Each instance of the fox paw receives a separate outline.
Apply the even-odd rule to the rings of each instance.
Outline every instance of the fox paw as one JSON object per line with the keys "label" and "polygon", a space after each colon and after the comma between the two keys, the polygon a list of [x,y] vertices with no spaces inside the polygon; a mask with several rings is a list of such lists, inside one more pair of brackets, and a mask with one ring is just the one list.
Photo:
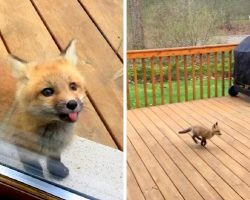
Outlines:
{"label": "fox paw", "polygon": [[202,141],[201,144],[204,148],[205,147],[207,143],[206,141]]}
{"label": "fox paw", "polygon": [[69,174],[69,169],[61,162],[57,160],[49,159],[47,161],[47,168],[50,173],[55,176],[59,178],[64,178],[68,176]]}

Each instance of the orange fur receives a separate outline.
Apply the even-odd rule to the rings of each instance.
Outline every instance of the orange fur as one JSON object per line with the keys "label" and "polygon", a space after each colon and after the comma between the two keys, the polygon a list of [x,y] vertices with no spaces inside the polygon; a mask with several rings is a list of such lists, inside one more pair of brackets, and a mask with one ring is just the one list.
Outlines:
{"label": "orange fur", "polygon": [[[15,110],[9,117],[5,116],[7,119],[2,127],[2,137],[17,145],[33,151],[48,155],[52,155],[55,151],[59,155],[64,146],[68,144],[72,137],[72,131],[73,123],[62,121],[59,117],[58,111],[56,108],[60,102],[67,102],[72,99],[77,99],[81,102],[83,102],[85,95],[85,89],[83,77],[74,65],[69,59],[63,56],[61,56],[53,60],[39,64],[33,63],[20,63],[17,61],[17,67],[18,71],[13,73],[16,79],[10,78],[11,82],[11,89],[16,88],[15,97]],[[49,134],[56,134],[54,141],[48,139],[49,136],[42,136],[50,125],[58,127],[56,129],[50,130]],[[48,97],[44,96],[41,92],[44,88],[53,88],[54,94]],[[73,90],[68,86],[72,82],[76,84],[77,90]]]}

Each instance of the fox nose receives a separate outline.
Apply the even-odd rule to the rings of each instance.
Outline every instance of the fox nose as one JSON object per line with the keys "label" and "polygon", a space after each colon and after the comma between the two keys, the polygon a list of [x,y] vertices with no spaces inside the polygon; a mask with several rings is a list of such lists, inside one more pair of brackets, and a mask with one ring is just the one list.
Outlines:
{"label": "fox nose", "polygon": [[78,105],[77,101],[73,100],[72,100],[68,101],[68,103],[66,105],[67,108],[71,110],[74,110],[77,106]]}

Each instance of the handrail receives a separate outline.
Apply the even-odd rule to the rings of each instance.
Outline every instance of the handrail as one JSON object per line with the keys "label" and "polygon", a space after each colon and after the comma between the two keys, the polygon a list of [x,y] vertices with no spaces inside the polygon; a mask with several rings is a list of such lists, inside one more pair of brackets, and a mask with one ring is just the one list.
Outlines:
{"label": "handrail", "polygon": [[213,45],[197,46],[185,47],[169,48],[155,49],[135,50],[131,50],[127,51],[127,59],[147,58],[156,57],[172,56],[183,55],[203,54],[207,53],[220,52],[225,51],[229,51],[236,47],[239,44],[237,43],[233,44],[227,44]]}
{"label": "handrail", "polygon": [[212,45],[189,47],[185,47],[158,49],[134,50],[127,51],[128,70],[127,91],[127,105],[129,109],[136,107],[136,108],[162,104],[193,100],[220,96],[224,96],[227,88],[231,86],[232,82],[233,49],[239,44],[222,44],[218,45]]}

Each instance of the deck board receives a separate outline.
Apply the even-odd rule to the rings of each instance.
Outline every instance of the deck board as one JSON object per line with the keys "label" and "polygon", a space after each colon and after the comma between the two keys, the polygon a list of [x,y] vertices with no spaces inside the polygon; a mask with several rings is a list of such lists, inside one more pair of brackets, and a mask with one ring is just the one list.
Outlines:
{"label": "deck board", "polygon": [[[222,137],[221,136],[226,143],[224,144],[227,144],[233,147],[246,156],[249,157],[250,153],[248,149],[249,149],[249,146],[250,140],[246,137],[240,134],[240,131],[238,130],[233,129],[227,126],[224,125],[226,124],[222,121],[218,122],[223,130],[225,129],[225,131]],[[203,111],[201,106],[200,108],[198,104],[194,104],[197,105],[197,111],[201,117],[204,116],[208,116],[203,114],[207,113]],[[214,123],[219,120],[212,118],[208,119],[208,117],[204,117],[206,118],[202,120],[206,123],[204,120],[207,120],[211,122],[209,123]],[[213,141],[219,146],[223,145],[223,141],[219,138],[218,140],[211,140]],[[233,152],[237,154],[239,153],[237,152]],[[223,149],[227,151],[227,150],[223,148]],[[209,125],[208,123],[207,125]],[[211,112],[211,109],[210,110]],[[240,156],[241,158],[241,155]]]}
{"label": "deck board", "polygon": [[[129,139],[127,143],[128,147],[128,164],[131,165],[131,171],[133,171],[133,173],[137,183],[138,183],[138,186],[142,192],[143,196],[144,194],[145,199],[152,199],[156,200],[161,199],[159,200],[164,199],[163,196],[155,182],[150,174],[142,161],[131,143],[130,143]],[[128,194],[128,196],[134,197],[132,193],[130,194]],[[131,187],[128,187],[128,191],[132,191],[129,188]],[[129,181],[128,184],[129,185],[130,185]]]}
{"label": "deck board", "polygon": [[[223,140],[223,136],[224,138],[223,134],[222,137],[217,137],[219,138],[213,137],[211,140],[211,146],[213,146],[210,151],[212,151],[211,153],[218,157],[220,156],[222,160],[223,159],[227,157],[225,156],[233,158],[232,159],[233,162],[233,160],[237,160],[239,164],[240,164],[246,168],[247,170],[247,166],[250,166],[249,159],[243,155],[238,151],[230,145]],[[214,123],[207,123],[206,119],[203,119],[201,114],[196,116],[193,116],[193,118],[188,120],[189,124],[187,124],[187,127],[190,127],[190,125],[195,124],[200,124],[209,128],[209,124],[210,125]],[[182,111],[186,112],[186,113],[182,115],[185,119],[184,115],[185,116],[192,112],[191,110],[186,110],[187,106],[186,105],[184,109],[183,105],[176,109],[182,109]],[[226,135],[225,131],[224,134],[225,135]],[[181,123],[180,121],[177,122]],[[186,128],[184,127],[183,127],[184,129]],[[234,163],[233,166],[235,165]]]}
{"label": "deck board", "polygon": [[[8,1],[0,0],[0,30],[5,41],[11,53],[24,59],[30,61],[47,59],[59,55],[60,51],[57,45],[63,49],[71,39],[76,37],[80,41],[78,45],[79,54],[81,58],[85,58],[91,62],[99,63],[96,68],[92,67],[86,70],[91,72],[87,77],[95,87],[88,90],[89,96],[85,101],[86,108],[82,113],[76,128],[76,132],[81,136],[112,147],[117,148],[115,139],[119,140],[118,144],[122,146],[122,116],[121,109],[122,89],[118,84],[121,79],[114,80],[113,75],[122,65],[119,59],[104,39],[100,32],[99,33],[85,12],[77,1],[71,0],[66,3],[58,2],[62,7],[58,7],[54,1],[46,5],[52,10],[47,15],[48,18],[58,17],[58,9],[60,9],[61,14],[65,13],[65,5],[74,3],[78,7],[72,7],[71,12],[74,13],[74,8],[82,19],[78,20],[68,14],[65,18],[69,17],[68,23],[64,26],[59,23],[53,24],[53,28],[62,32],[61,34],[53,35],[41,19],[37,10],[32,3],[32,1],[24,0],[14,0]],[[101,49],[98,53],[94,51],[92,41],[98,40],[107,52],[106,58],[99,56],[93,59],[95,53],[100,54]],[[103,90],[101,85],[106,85],[102,83],[112,76],[111,82],[116,84],[109,88],[109,83]],[[112,104],[100,101],[106,96],[113,97]],[[86,28],[78,38],[76,33],[79,30],[80,24]],[[84,35],[86,33],[94,36],[85,40]],[[70,20],[79,22],[77,24],[69,24]],[[0,44],[0,50],[6,51],[4,46]],[[92,82],[97,71],[101,71],[95,76],[96,82]],[[104,70],[105,78],[100,76]],[[113,138],[114,131],[118,136]],[[3,59],[5,55],[1,54],[0,58]],[[91,53],[84,54],[84,50]],[[108,71],[106,68],[112,64]],[[89,45],[92,49],[86,48]],[[112,123],[112,113],[114,117]],[[100,63],[104,63],[102,67]],[[14,94],[14,91],[9,92]],[[94,100],[99,97],[97,101]],[[110,109],[108,114],[108,107]],[[36,0],[34,2],[38,4]],[[63,26],[65,29],[61,29]],[[59,28],[55,26],[60,26]],[[1,90],[1,92],[6,90]]]}
{"label": "deck board", "polygon": [[189,180],[199,192],[203,197],[207,197],[204,199],[221,199],[220,197],[215,191],[207,182],[195,169],[193,165],[188,162],[188,161],[178,150],[164,135],[158,127],[147,117],[146,118],[145,115],[141,110],[139,113],[137,109],[136,114],[139,118],[142,116],[144,116],[143,124],[147,124],[148,129],[152,135],[157,141],[161,147],[162,147],[181,170],[183,173]]}
{"label": "deck board", "polygon": [[[128,125],[129,138],[135,146],[139,139],[133,140],[132,134],[139,134],[141,139],[140,143],[144,141],[155,156],[159,156],[163,160],[157,159],[153,161],[161,165],[165,164],[165,172],[184,199],[190,199],[190,196],[184,194],[183,189],[191,187],[193,191],[197,191],[202,199],[250,199],[249,171],[250,167],[249,148],[249,139],[247,136],[247,131],[250,127],[245,125],[243,129],[234,128],[240,126],[240,118],[244,119],[247,124],[249,104],[245,97],[234,98],[226,97],[220,97],[207,100],[203,100],[187,102],[154,107],[137,109],[128,111],[128,120],[133,126],[136,132],[130,130]],[[199,124],[208,127],[212,126],[217,120],[224,134],[220,137],[216,136],[209,140],[205,149],[199,145],[195,144],[189,134],[178,134],[178,131],[190,127],[190,125]],[[173,172],[182,173],[185,177],[181,185],[177,184],[179,178],[171,178]],[[147,168],[148,165],[155,166],[155,163],[143,163]],[[169,157],[171,158],[171,162],[165,162]],[[173,163],[178,169],[174,170]],[[130,163],[131,169],[133,173],[133,167]],[[137,185],[141,186],[139,180]],[[166,170],[167,167],[172,170]],[[227,122],[230,117],[231,121]],[[243,130],[244,134],[240,131]]]}
{"label": "deck board", "polygon": [[116,52],[117,53],[119,54],[122,59],[123,55],[123,46],[122,42],[123,38],[123,22],[122,24],[123,16],[123,1],[121,0],[113,1],[115,0],[105,0],[107,1],[100,0],[96,1],[88,0],[79,0],[100,29],[108,40]]}
{"label": "deck board", "polygon": [[[127,154],[128,156],[127,161],[128,159],[128,163],[131,167],[131,171],[132,170],[139,185],[145,197],[145,199],[156,199],[154,200],[161,199],[159,200],[164,199],[162,194],[160,191],[158,186],[155,182],[153,178],[138,154],[132,144],[128,138],[127,142],[127,146],[128,150]],[[132,132],[136,131],[132,128],[131,124],[128,128],[129,129],[128,134],[131,130]]]}
{"label": "deck board", "polygon": [[63,1],[65,0],[51,0],[45,1],[35,0],[34,2],[42,17],[46,22],[49,29],[56,39],[58,44],[62,47],[65,47],[72,38],[78,39],[78,53],[80,60],[86,61],[91,65],[83,65],[79,67],[80,70],[83,74],[86,80],[86,86],[91,100],[110,133],[118,146],[121,150],[123,145],[122,122],[122,77],[117,75],[122,69],[122,63],[96,27],[89,17],[81,7],[79,3],[75,0]]}
{"label": "deck board", "polygon": [[128,182],[129,183],[127,186],[128,195],[127,198],[128,200],[132,200],[136,195],[136,197],[138,200],[143,200],[145,199],[139,186],[129,166],[127,168],[127,172]]}
{"label": "deck board", "polygon": [[11,53],[25,60],[30,61],[34,61],[46,59],[50,58],[58,55],[58,49],[46,28],[41,21],[35,10],[30,2],[25,0],[14,0],[8,1],[0,0],[0,29],[3,36],[6,42]]}
{"label": "deck board", "polygon": [[[14,93],[10,92],[14,90],[16,86],[14,82],[13,83],[14,78],[11,75],[11,71],[10,67],[1,67],[2,65],[6,63],[5,60],[7,58],[8,54],[8,52],[5,47],[4,42],[0,39],[0,63],[0,75],[1,73],[0,80],[1,84],[0,85],[0,93],[1,91],[0,98],[0,110],[1,108],[0,116],[0,120],[1,122],[4,118],[6,114],[10,110],[10,106],[11,106],[14,100]],[[10,83],[8,84],[5,83]]]}
{"label": "deck board", "polygon": [[[194,102],[198,109],[199,107],[198,111],[200,114],[209,113],[209,115],[204,115],[205,118],[212,123],[216,122],[217,121],[220,125],[221,128],[226,131],[226,134],[223,135],[224,140],[231,145],[238,149],[240,149],[244,150],[246,155],[250,154],[249,153],[249,151],[247,149],[250,147],[249,140],[246,136],[242,135],[241,133],[245,131],[247,134],[247,130],[240,127],[239,128],[234,128],[235,124],[233,121],[228,121],[229,119],[222,121],[224,117],[220,116],[220,113],[218,113],[204,106],[198,102]],[[233,124],[233,126],[232,127],[229,125]]]}
{"label": "deck board", "polygon": [[2,39],[0,39],[0,54],[2,59],[7,57],[8,56],[8,52],[5,47],[4,42],[3,43]]}
{"label": "deck board", "polygon": [[[212,111],[210,106],[205,103],[201,102],[202,104],[196,106],[201,106],[203,110],[204,110],[209,113],[209,116],[212,116],[216,121],[220,122],[221,126],[223,126],[222,128],[230,131],[227,131],[228,135],[230,135],[248,147],[249,147],[249,131],[245,128],[240,125],[241,124],[235,123],[229,116],[229,118],[222,115],[221,113],[222,111],[217,112],[218,109],[217,108],[213,108],[216,110]],[[233,131],[233,134],[230,133]],[[208,118],[208,115],[207,116]]]}
{"label": "deck board", "polygon": [[[222,105],[217,103],[216,101],[213,101],[213,106],[216,110],[216,112],[221,114],[222,115],[224,120],[230,120],[234,122],[235,124],[244,128],[249,131],[250,130],[249,125],[247,122],[240,120],[240,118],[237,118],[239,117],[235,115],[238,113],[234,111],[236,110],[229,109]],[[250,138],[249,134],[248,134],[245,132],[241,133],[243,134],[247,137]],[[211,108],[211,105],[210,106]]]}
{"label": "deck board", "polygon": [[[176,188],[173,183],[163,169],[160,164],[145,144],[141,139],[139,135],[134,131],[132,131],[127,133],[129,137],[140,157],[145,164],[152,177],[160,190],[165,199],[167,198],[176,199],[183,199],[181,195]],[[168,187],[165,186],[168,185]]]}
{"label": "deck board", "polygon": [[[226,182],[240,194],[241,192],[244,196],[246,193],[248,198],[249,196],[249,172],[242,165],[243,163],[239,158],[237,163],[230,155],[229,155],[231,151],[235,150],[234,148],[230,148],[230,146],[226,143],[219,137],[219,138],[214,137],[208,145],[212,148],[207,148],[207,151],[203,151],[202,154],[200,150],[196,150],[197,154],[214,169]],[[191,124],[187,125],[189,126],[194,123],[209,127],[209,125],[205,123],[203,123],[207,121],[200,122],[203,120],[198,120],[202,118],[202,116],[198,116],[198,118],[189,118],[188,121]],[[245,182],[247,184],[242,184],[241,186],[241,190],[238,190],[238,188],[234,186],[237,185],[241,180]],[[236,151],[234,157],[238,157],[237,156],[241,157],[242,155],[240,152]],[[179,119],[174,118],[178,120],[179,124],[184,124],[184,122]],[[186,118],[187,114],[186,116],[182,111],[182,118]],[[182,106],[177,109],[180,110],[181,108],[183,112],[185,110]],[[181,126],[184,130],[187,127],[184,125]],[[243,158],[246,163],[247,164],[249,160]],[[220,140],[222,144],[219,143]],[[215,145],[217,144],[218,146]],[[246,188],[245,190],[243,189]]]}
{"label": "deck board", "polygon": [[[191,184],[181,171],[178,168],[171,159],[166,153],[161,146],[157,145],[157,141],[151,136],[149,132],[133,114],[129,113],[129,118],[136,126],[135,128],[142,139],[147,146],[147,147],[151,152],[157,160],[157,161],[161,166],[171,180],[178,189],[178,190],[181,194],[183,196],[187,199],[193,200],[198,199],[202,199],[198,192],[193,188]],[[145,116],[141,116],[139,120],[144,121],[145,120]]]}

